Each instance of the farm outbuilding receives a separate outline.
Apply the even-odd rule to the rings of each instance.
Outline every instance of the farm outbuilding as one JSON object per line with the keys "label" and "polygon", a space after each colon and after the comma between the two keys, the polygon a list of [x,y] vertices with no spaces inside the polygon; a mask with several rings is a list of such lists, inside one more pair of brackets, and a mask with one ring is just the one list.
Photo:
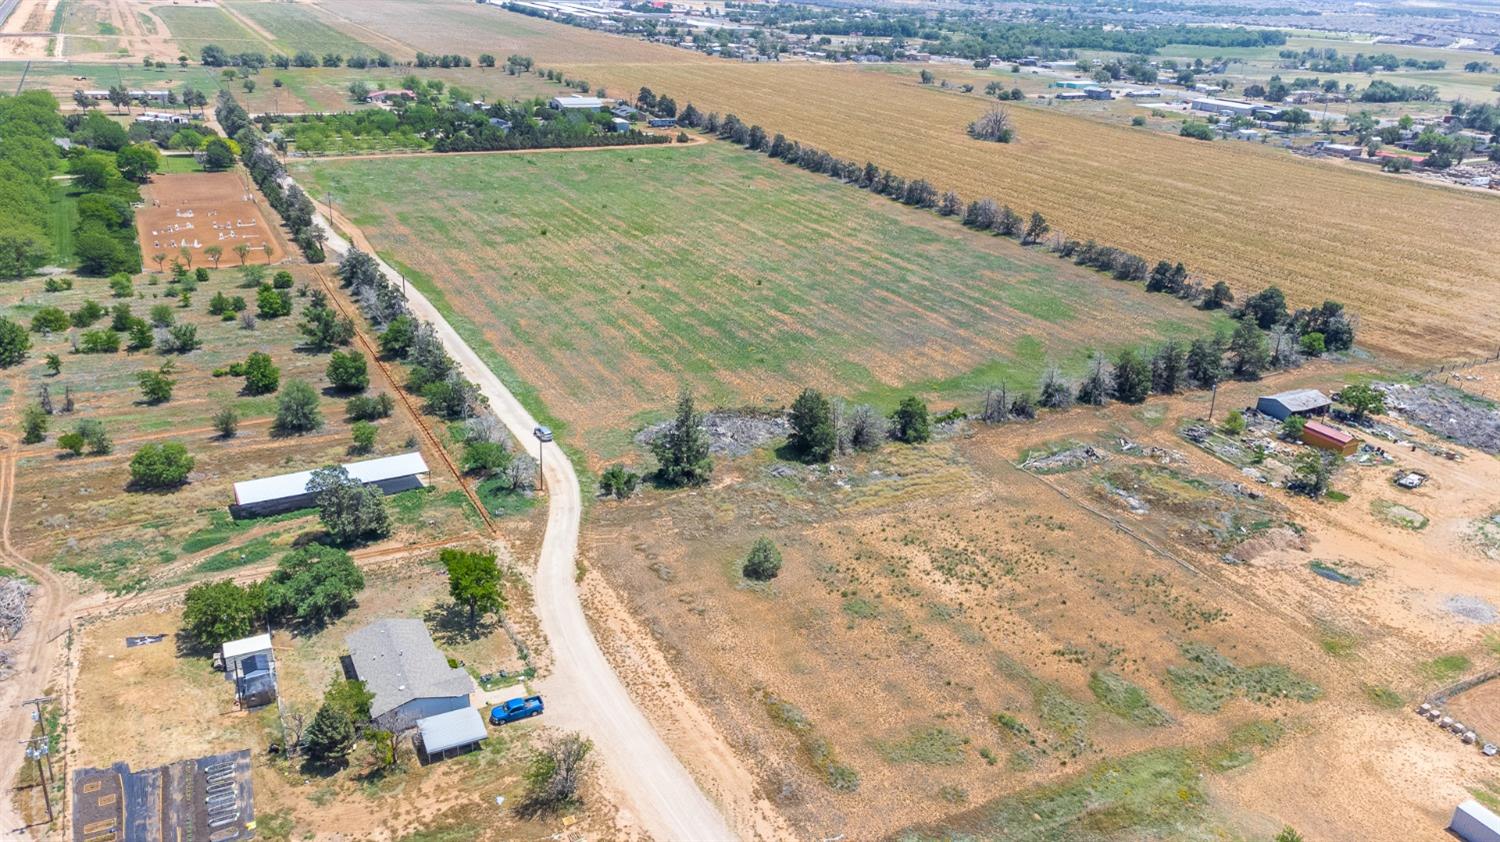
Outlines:
{"label": "farm outbuilding", "polygon": [[270,634],[262,634],[256,636],[227,642],[222,646],[220,655],[226,679],[235,683],[237,701],[243,708],[254,708],[274,702],[277,694],[274,658]]}
{"label": "farm outbuilding", "polygon": [[1252,116],[1257,106],[1253,103],[1243,101],[1214,98],[1200,98],[1192,101],[1191,106],[1192,110],[1223,116],[1234,117],[1241,116],[1248,117]]}
{"label": "farm outbuilding", "polygon": [[[316,496],[307,490],[314,471],[303,471],[294,473],[234,483],[235,503],[229,508],[235,517],[259,517],[297,510],[314,504]],[[419,451],[346,464],[342,466],[351,476],[368,486],[374,486],[384,493],[389,494],[425,487],[424,476],[430,471]]]}
{"label": "farm outbuilding", "polygon": [[1474,799],[1469,799],[1458,805],[1448,828],[1456,836],[1465,842],[1500,842],[1500,817]]}
{"label": "farm outbuilding", "polygon": [[1317,389],[1298,389],[1261,397],[1257,401],[1256,409],[1261,413],[1282,421],[1293,415],[1325,415],[1331,405],[1331,400]]}
{"label": "farm outbuilding", "polygon": [[470,695],[476,689],[472,679],[464,669],[451,666],[434,644],[423,622],[416,619],[383,619],[355,631],[346,638],[354,678],[363,682],[374,695],[370,711],[376,726],[384,730],[401,732],[430,717],[470,707]]}
{"label": "farm outbuilding", "polygon": [[1301,435],[1302,442],[1310,446],[1335,452],[1342,456],[1352,455],[1358,448],[1359,440],[1350,434],[1315,421],[1309,421],[1304,425]]}
{"label": "farm outbuilding", "polygon": [[481,713],[472,707],[465,707],[422,719],[417,723],[422,754],[427,762],[451,757],[474,750],[488,735]]}
{"label": "farm outbuilding", "polygon": [[576,110],[588,110],[595,111],[602,110],[605,106],[605,101],[597,97],[575,96],[568,96],[554,97],[549,102],[549,107],[555,110],[563,111]]}

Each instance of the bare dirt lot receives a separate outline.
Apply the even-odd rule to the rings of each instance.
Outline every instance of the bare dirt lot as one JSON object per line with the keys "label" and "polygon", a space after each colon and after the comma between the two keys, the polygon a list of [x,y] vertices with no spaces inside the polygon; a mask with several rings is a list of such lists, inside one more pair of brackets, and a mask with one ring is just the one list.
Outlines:
{"label": "bare dirt lot", "polygon": [[235,247],[245,245],[250,249],[248,259],[263,263],[276,263],[287,254],[278,229],[266,221],[270,211],[243,173],[236,171],[158,175],[141,190],[145,205],[137,211],[136,220],[143,253],[149,265],[153,254],[164,253],[169,260],[178,258],[184,248],[188,250],[191,266],[214,265],[205,250],[216,246],[220,251],[221,265],[230,266],[240,263]]}
{"label": "bare dirt lot", "polygon": [[[708,490],[599,506],[586,546],[587,564],[616,586],[729,739],[756,770],[760,789],[808,835],[868,838],[910,830],[910,839],[964,833],[1031,839],[1069,838],[1105,815],[1171,838],[1272,834],[1288,823],[1312,837],[1439,839],[1452,805],[1493,772],[1490,762],[1404,709],[1453,676],[1494,666],[1473,606],[1498,591],[1500,576],[1465,536],[1474,518],[1489,512],[1500,468],[1477,454],[1456,463],[1429,451],[1386,448],[1394,460],[1343,466],[1333,485],[1347,500],[1315,503],[1254,480],[1177,435],[1178,422],[1207,412],[1207,395],[1196,394],[1135,408],[1077,409],[1039,424],[977,429],[969,436],[914,448],[895,446],[824,469],[778,465],[764,450],[722,466]],[[1014,467],[1025,452],[1068,442],[1091,443],[1103,460],[1039,477]],[[1340,374],[1318,366],[1265,384],[1228,384],[1219,395],[1219,417],[1263,392],[1298,385],[1332,388]],[[786,557],[782,575],[767,586],[747,584],[737,569],[753,539],[773,537]],[[1431,522],[1422,531],[1392,524],[1375,504],[1383,499],[1422,512]],[[1413,468],[1433,478],[1415,493],[1394,487],[1394,473]],[[1318,566],[1349,572],[1357,582],[1330,581]],[[629,640],[613,641],[628,666]]]}
{"label": "bare dirt lot", "polygon": [[[562,817],[524,823],[496,804],[496,795],[513,802],[521,787],[520,772],[533,746],[548,733],[543,719],[491,731],[483,751],[438,763],[420,766],[406,744],[398,770],[379,774],[370,765],[363,745],[357,748],[349,767],[331,774],[307,772],[266,751],[283,734],[275,705],[248,712],[235,708],[233,686],[202,655],[182,653],[174,639],[179,627],[178,609],[106,617],[85,625],[79,638],[74,727],[68,737],[70,765],[103,766],[122,759],[139,768],[194,757],[211,751],[251,749],[260,838],[285,839],[353,832],[363,839],[392,841],[422,831],[467,840],[533,838],[568,827],[594,836],[606,833],[613,816],[590,784],[583,793],[591,808]],[[441,650],[477,675],[521,667],[513,644],[498,624],[484,623],[476,636],[465,630],[447,595],[446,579],[429,557],[398,570],[370,576],[357,608],[327,629],[295,634],[277,632],[274,637],[280,694],[289,723],[300,715],[310,719],[330,683],[341,676],[338,660],[348,633],[380,617],[424,618]],[[162,643],[126,648],[126,635],[166,634]]]}

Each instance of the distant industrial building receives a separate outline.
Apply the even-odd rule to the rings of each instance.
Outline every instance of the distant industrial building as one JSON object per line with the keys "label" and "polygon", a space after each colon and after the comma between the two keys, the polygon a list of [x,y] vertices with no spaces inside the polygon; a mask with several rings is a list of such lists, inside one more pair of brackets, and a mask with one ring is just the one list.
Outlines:
{"label": "distant industrial building", "polygon": [[1359,158],[1364,156],[1365,150],[1363,146],[1351,144],[1343,144],[1329,143],[1322,146],[1321,148],[1324,153],[1336,156],[1348,158]]}
{"label": "distant industrial building", "polygon": [[[229,509],[235,517],[259,517],[292,511],[314,505],[315,495],[307,490],[314,471],[302,471],[294,473],[238,482],[234,484],[235,502]],[[419,451],[345,464],[344,469],[355,479],[389,494],[425,487],[425,477],[429,469]]]}
{"label": "distant industrial building", "polygon": [[1114,100],[1114,95],[1113,91],[1107,88],[1099,87],[1090,87],[1083,90],[1084,94],[1088,99],[1097,100]]}
{"label": "distant industrial building", "polygon": [[1283,422],[1292,415],[1325,415],[1331,405],[1330,399],[1317,389],[1298,389],[1261,397],[1257,401],[1256,410]]}
{"label": "distant industrial building", "polygon": [[1458,805],[1448,828],[1451,833],[1464,842],[1500,842],[1500,817],[1474,799],[1469,799]]}
{"label": "distant industrial building", "polygon": [[1191,110],[1229,117],[1252,117],[1258,105],[1250,102],[1215,98],[1200,98],[1192,100]]}
{"label": "distant industrial building", "polygon": [[1097,85],[1093,80],[1059,80],[1053,83],[1053,87],[1076,90],[1083,90]]}
{"label": "distant industrial building", "polygon": [[220,656],[226,679],[234,682],[238,704],[247,709],[273,703],[278,695],[271,637],[269,633],[224,643],[221,649]]}
{"label": "distant industrial building", "polygon": [[611,119],[611,131],[617,133],[624,133],[630,131],[631,126],[628,120],[616,117]]}
{"label": "distant industrial building", "polygon": [[1341,456],[1351,456],[1358,448],[1360,441],[1348,433],[1315,421],[1309,421],[1304,424],[1301,435],[1301,441],[1309,446],[1334,452]]}
{"label": "distant industrial building", "polygon": [[552,98],[549,102],[549,108],[560,111],[573,111],[577,110],[596,111],[602,110],[605,106],[605,101],[597,97],[571,95]]}
{"label": "distant industrial building", "polygon": [[345,639],[350,652],[345,676],[363,682],[372,694],[371,717],[378,728],[398,733],[415,726],[424,719],[470,707],[470,696],[475,690],[473,679],[461,668],[452,667],[434,644],[423,622],[416,619],[383,619],[355,631]]}
{"label": "distant industrial building", "polygon": [[648,126],[652,128],[670,128],[678,126],[675,118],[669,117],[656,117],[648,120]]}

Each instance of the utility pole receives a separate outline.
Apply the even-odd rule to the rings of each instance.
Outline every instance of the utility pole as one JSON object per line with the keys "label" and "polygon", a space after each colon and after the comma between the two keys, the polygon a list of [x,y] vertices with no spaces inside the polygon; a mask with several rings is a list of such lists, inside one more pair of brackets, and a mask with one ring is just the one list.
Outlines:
{"label": "utility pole", "polygon": [[[50,753],[49,738],[44,735],[19,742],[27,746],[25,750],[25,756],[36,763],[37,773],[44,796],[49,824],[56,820],[50,798],[49,778],[56,780],[50,773]],[[42,766],[45,757],[46,767]]]}
{"label": "utility pole", "polygon": [[1217,383],[1212,387],[1211,396],[1211,403],[1209,412],[1206,420],[1211,424],[1216,401],[1218,385]]}

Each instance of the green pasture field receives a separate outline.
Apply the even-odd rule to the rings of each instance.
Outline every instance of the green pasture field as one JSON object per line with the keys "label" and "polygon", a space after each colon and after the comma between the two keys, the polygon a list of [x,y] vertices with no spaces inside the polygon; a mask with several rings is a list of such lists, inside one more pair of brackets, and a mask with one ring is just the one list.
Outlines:
{"label": "green pasture field", "polygon": [[[212,95],[218,90],[221,78],[218,69],[199,66],[195,57],[192,63],[184,68],[174,64],[164,69],[145,69],[138,62],[127,64],[99,62],[80,62],[34,63],[25,75],[25,90],[49,89],[60,100],[65,114],[72,108],[71,95],[75,89],[101,89],[116,85],[132,88],[179,88],[187,84]],[[14,93],[25,69],[25,62],[0,62],[0,89],[7,93]]]}
{"label": "green pasture field", "polygon": [[54,250],[54,260],[57,265],[70,267],[74,262],[74,228],[78,219],[77,206],[78,194],[67,181],[54,181],[52,187],[52,201],[48,223]]}
{"label": "green pasture field", "polygon": [[1211,316],[1002,238],[970,232],[949,221],[717,142],[687,147],[652,147],[604,151],[301,161],[292,169],[311,192],[332,195],[376,246],[443,307],[473,342],[495,349],[503,375],[584,434],[576,443],[600,456],[605,441],[622,442],[618,433],[668,408],[679,387],[691,387],[705,404],[783,406],[805,385],[890,407],[911,389],[939,400],[972,400],[1003,380],[1013,388],[1032,389],[1050,363],[1076,373],[1091,353],[1206,333],[1215,325]]}
{"label": "green pasture field", "polygon": [[276,46],[288,54],[306,50],[320,57],[326,53],[335,53],[347,57],[354,55],[376,56],[380,51],[328,25],[307,6],[282,3],[254,2],[234,2],[227,5],[236,14],[244,16],[274,36]]}
{"label": "green pasture field", "polygon": [[274,52],[274,46],[242,25],[222,9],[215,7],[158,6],[152,9],[162,20],[183,52],[196,62],[203,47],[209,44],[216,44],[230,53],[245,52]]}

